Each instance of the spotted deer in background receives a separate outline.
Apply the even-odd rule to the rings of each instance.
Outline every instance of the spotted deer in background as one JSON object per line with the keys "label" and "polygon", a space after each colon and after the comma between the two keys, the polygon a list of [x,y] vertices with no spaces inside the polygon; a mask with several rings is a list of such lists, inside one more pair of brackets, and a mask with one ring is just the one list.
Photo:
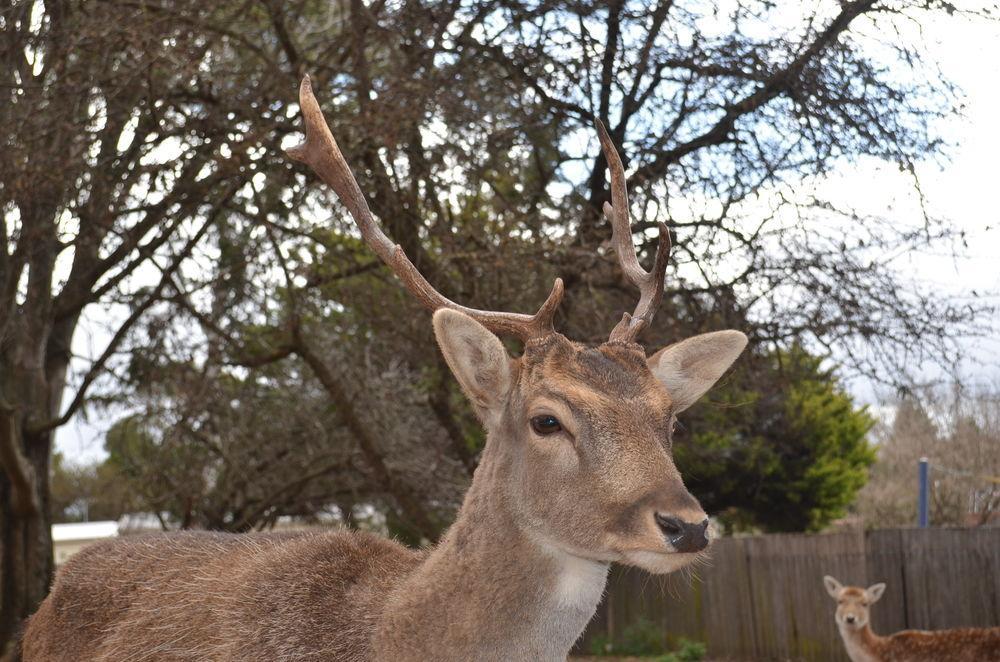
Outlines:
{"label": "spotted deer in background", "polygon": [[[433,314],[433,328],[444,357],[488,432],[482,458],[455,522],[435,547],[420,552],[370,533],[342,531],[280,535],[167,534],[98,544],[77,555],[60,571],[51,594],[28,625],[22,649],[26,660],[140,661],[145,660],[563,660],[597,608],[613,561],[664,574],[692,563],[708,546],[708,520],[697,500],[688,492],[670,454],[673,418],[704,394],[739,355],[748,340],[738,330],[708,333],[673,344],[648,357],[635,339],[651,320],[661,298],[670,240],[663,224],[653,267],[648,273],[640,266],[632,240],[623,166],[605,129],[597,126],[611,173],[612,202],[604,210],[612,224],[614,246],[625,275],[641,292],[635,312],[625,314],[605,343],[590,347],[569,340],[553,330],[553,318],[564,291],[560,280],[534,315],[469,309],[446,299],[427,282],[402,251],[381,231],[328,127],[306,77],[299,91],[306,141],[287,153],[311,167],[337,194],[352,215],[367,244]],[[522,356],[512,359],[496,334],[516,337],[525,343]]]}
{"label": "spotted deer in background", "polygon": [[843,586],[832,576],[825,576],[823,580],[827,591],[837,603],[835,619],[848,655],[853,662],[1000,662],[1000,627],[986,628],[962,628],[934,631],[904,630],[888,636],[877,636],[870,627],[870,606],[879,600],[887,586],[883,583],[877,583],[865,589],[852,586]]}

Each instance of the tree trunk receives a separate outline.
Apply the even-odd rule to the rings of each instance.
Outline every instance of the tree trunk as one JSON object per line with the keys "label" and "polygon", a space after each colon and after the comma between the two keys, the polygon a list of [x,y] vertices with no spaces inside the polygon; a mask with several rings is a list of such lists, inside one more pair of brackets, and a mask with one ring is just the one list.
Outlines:
{"label": "tree trunk", "polygon": [[[0,454],[0,651],[4,651],[15,637],[25,618],[34,613],[48,592],[54,572],[49,487],[49,472],[53,430],[33,431],[29,427],[58,414],[65,385],[69,354],[68,350],[76,320],[75,316],[55,326],[44,314],[49,310],[49,305],[37,305],[19,317],[18,324],[7,327],[6,350],[0,357]],[[34,297],[48,304],[52,256],[39,248],[34,257],[34,269],[44,275],[29,287],[29,305]]]}
{"label": "tree trunk", "polygon": [[34,485],[39,507],[28,510],[18,507],[12,493],[12,485],[7,475],[0,470],[0,652],[4,651],[13,640],[25,619],[35,611],[48,592],[54,569],[48,493],[49,457],[51,433],[38,436],[19,435],[16,440],[34,474]]}

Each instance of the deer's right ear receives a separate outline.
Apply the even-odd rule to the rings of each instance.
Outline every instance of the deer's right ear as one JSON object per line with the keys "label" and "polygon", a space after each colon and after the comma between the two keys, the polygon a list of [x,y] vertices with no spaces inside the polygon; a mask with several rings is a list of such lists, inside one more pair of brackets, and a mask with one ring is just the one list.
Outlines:
{"label": "deer's right ear", "polygon": [[834,600],[838,598],[840,590],[843,588],[839,581],[831,576],[824,576],[823,581],[827,591]]}
{"label": "deer's right ear", "polygon": [[655,376],[666,388],[673,402],[674,412],[679,412],[689,407],[715,383],[737,358],[747,344],[747,337],[739,331],[729,330],[698,335],[668,346],[648,358],[648,365]]}
{"label": "deer's right ear", "polygon": [[481,417],[502,402],[510,392],[514,379],[513,362],[498,337],[472,318],[460,312],[449,309],[440,309],[433,315],[433,324],[437,341],[450,368]]}

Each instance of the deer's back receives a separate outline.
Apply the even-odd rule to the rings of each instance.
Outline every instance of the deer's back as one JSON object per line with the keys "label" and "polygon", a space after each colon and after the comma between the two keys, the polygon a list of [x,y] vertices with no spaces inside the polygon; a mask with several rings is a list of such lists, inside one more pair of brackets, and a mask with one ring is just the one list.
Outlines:
{"label": "deer's back", "polygon": [[963,628],[934,631],[920,631],[912,630],[902,631],[885,638],[881,652],[881,661],[886,662],[936,662],[946,660],[950,662],[1000,662],[1000,627],[992,628]]}
{"label": "deer's back", "polygon": [[360,660],[369,658],[370,636],[388,592],[420,562],[420,554],[376,535],[338,531],[321,533],[247,534],[180,533],[125,538],[93,545],[72,558],[57,576],[51,593],[29,624],[23,641],[26,662],[87,659],[96,661],[277,659],[286,660]]}

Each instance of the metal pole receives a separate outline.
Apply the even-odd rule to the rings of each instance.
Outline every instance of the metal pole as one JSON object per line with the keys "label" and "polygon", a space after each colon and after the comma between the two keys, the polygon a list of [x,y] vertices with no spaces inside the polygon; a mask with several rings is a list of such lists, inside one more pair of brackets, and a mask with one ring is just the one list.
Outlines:
{"label": "metal pole", "polygon": [[919,485],[918,500],[918,527],[923,528],[927,528],[929,523],[928,510],[928,497],[929,483],[928,479],[929,467],[928,457],[921,457],[918,463],[918,481]]}

